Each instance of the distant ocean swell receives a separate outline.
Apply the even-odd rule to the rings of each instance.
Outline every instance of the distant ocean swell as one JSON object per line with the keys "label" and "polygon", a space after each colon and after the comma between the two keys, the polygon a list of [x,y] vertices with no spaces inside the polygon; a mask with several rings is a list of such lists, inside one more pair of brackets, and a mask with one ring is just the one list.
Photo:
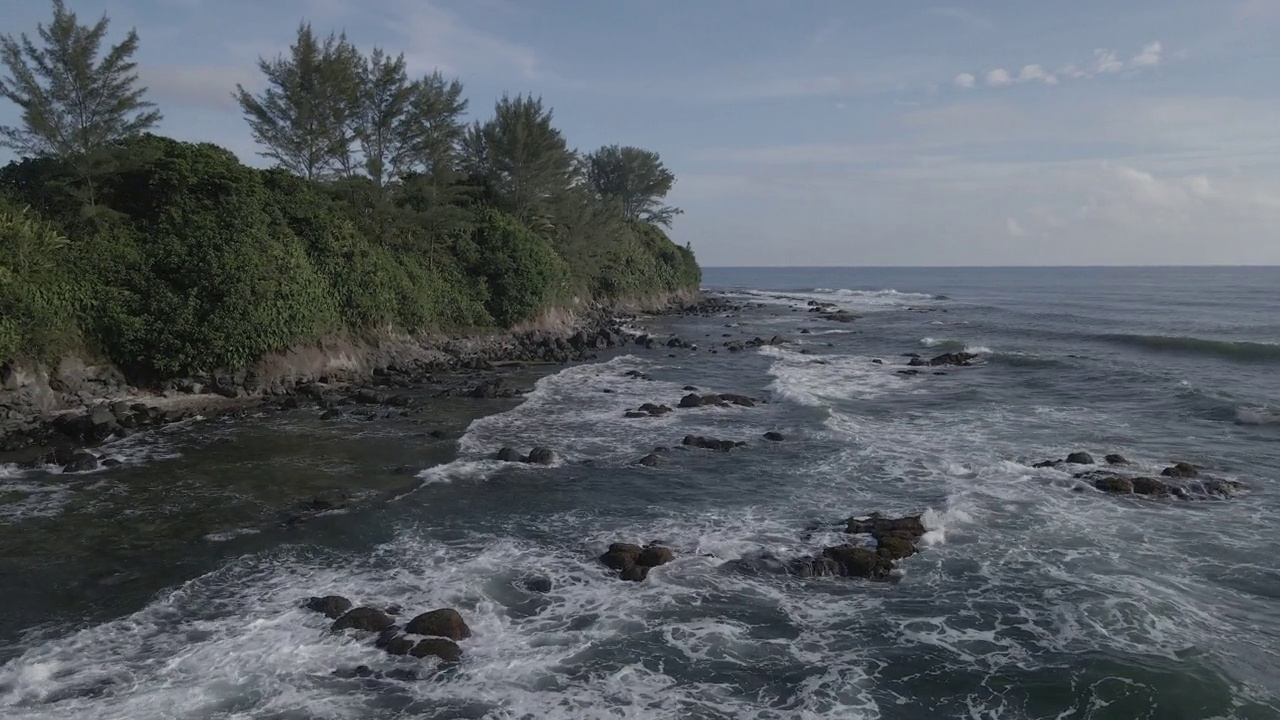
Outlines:
{"label": "distant ocean swell", "polygon": [[1215,340],[1195,337],[1127,334],[1104,334],[1096,337],[1103,341],[1155,352],[1212,357],[1242,362],[1256,362],[1269,363],[1280,362],[1280,344],[1261,342]]}

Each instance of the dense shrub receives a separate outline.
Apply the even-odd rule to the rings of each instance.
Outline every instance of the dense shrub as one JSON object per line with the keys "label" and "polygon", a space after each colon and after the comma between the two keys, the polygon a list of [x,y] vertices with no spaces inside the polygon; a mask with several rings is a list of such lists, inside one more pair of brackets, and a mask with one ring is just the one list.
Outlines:
{"label": "dense shrub", "polygon": [[567,273],[564,262],[546,240],[501,211],[489,209],[482,214],[473,249],[468,259],[472,274],[485,280],[487,289],[486,310],[500,325],[508,326],[529,319],[547,307],[564,285]]}
{"label": "dense shrub", "polygon": [[226,149],[148,135],[120,149],[122,161],[97,183],[96,205],[87,208],[70,187],[71,175],[54,161],[23,160],[0,170],[0,362],[19,357],[48,360],[70,352],[101,354],[136,376],[160,377],[243,366],[265,354],[335,333],[389,330],[408,333],[512,325],[529,319],[556,303],[580,295],[645,295],[697,285],[700,275],[691,253],[672,244],[659,229],[642,223],[614,222],[600,232],[579,230],[575,244],[556,243],[557,228],[545,223],[534,229],[475,199],[479,193],[454,189],[424,199],[420,207],[367,209],[358,185],[318,183],[277,170],[264,171],[244,166]]}

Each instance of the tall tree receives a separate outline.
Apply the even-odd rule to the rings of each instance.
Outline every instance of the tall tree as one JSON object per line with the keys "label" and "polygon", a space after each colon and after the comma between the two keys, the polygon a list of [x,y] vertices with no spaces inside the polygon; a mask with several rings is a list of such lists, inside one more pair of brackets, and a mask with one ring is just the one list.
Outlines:
{"label": "tall tree", "polygon": [[617,204],[625,217],[669,227],[674,217],[682,212],[679,208],[663,205],[662,201],[674,185],[675,177],[662,163],[658,153],[635,147],[612,145],[603,147],[587,156],[586,163],[586,176],[589,187],[603,201]]}
{"label": "tall tree", "polygon": [[407,136],[405,119],[418,88],[408,81],[403,54],[391,57],[378,47],[362,63],[360,104],[357,115],[355,135],[359,142],[365,171],[379,192],[395,177],[405,154],[412,147],[413,139]]}
{"label": "tall tree", "polygon": [[458,156],[459,144],[467,129],[461,119],[468,107],[468,101],[462,97],[463,88],[458,80],[447,80],[437,71],[417,81],[409,109],[398,132],[406,146],[398,171],[433,175],[450,184],[455,178],[451,177],[458,168]]}
{"label": "tall tree", "polygon": [[259,154],[276,161],[288,170],[312,180],[334,174],[349,174],[354,166],[352,151],[354,118],[359,108],[359,54],[344,36],[330,35],[323,42],[315,36],[310,25],[304,22],[300,26],[288,57],[260,58],[258,64],[267,81],[267,88],[256,97],[239,84],[234,95],[241,106],[256,141],[267,148]]}
{"label": "tall tree", "polygon": [[137,30],[130,30],[122,43],[113,46],[99,59],[110,21],[105,14],[92,26],[80,25],[75,14],[67,10],[63,0],[53,0],[53,18],[50,26],[38,25],[38,34],[44,45],[40,48],[25,34],[0,36],[0,58],[10,75],[0,79],[0,95],[22,108],[22,126],[0,126],[0,145],[37,157],[56,157],[68,164],[86,185],[90,204],[94,203],[93,176],[103,163],[104,155],[114,144],[138,136],[155,126],[163,117],[153,104],[143,99],[147,88],[140,86],[132,57],[138,48]]}
{"label": "tall tree", "polygon": [[483,183],[502,208],[527,223],[537,219],[546,222],[556,203],[573,184],[577,168],[576,155],[568,147],[561,133],[552,124],[552,110],[544,108],[541,99],[528,96],[510,97],[505,95],[496,103],[494,117],[484,123],[477,122],[463,137],[463,158],[466,168]]}

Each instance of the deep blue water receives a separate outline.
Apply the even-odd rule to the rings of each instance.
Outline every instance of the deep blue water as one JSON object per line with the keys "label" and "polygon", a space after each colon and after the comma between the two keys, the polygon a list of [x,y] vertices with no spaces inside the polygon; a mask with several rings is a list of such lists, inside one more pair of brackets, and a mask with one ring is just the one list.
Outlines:
{"label": "deep blue water", "polygon": [[[643,324],[697,343],[698,351],[636,350],[600,363],[573,366],[540,380],[522,405],[474,422],[460,442],[460,460],[423,472],[419,489],[391,503],[326,519],[278,541],[215,538],[226,559],[141,601],[123,600],[83,623],[34,628],[0,658],[0,715],[18,718],[1070,718],[1280,718],[1280,496],[1280,269],[710,269],[704,283],[751,307],[709,318],[656,318]],[[387,657],[365,638],[326,634],[324,620],[297,608],[299,597],[330,592],[408,609],[457,606],[475,630],[461,666],[419,681],[341,679],[334,669],[423,667],[421,662]],[[896,583],[797,578],[753,569],[759,556],[800,557],[845,539],[832,523],[871,511],[927,513],[927,548],[902,562]],[[1106,496],[1059,470],[1031,464],[1077,451],[1124,454],[1145,475],[1182,460],[1248,487],[1231,499],[1190,501]],[[621,583],[594,560],[609,541],[667,542],[679,556],[641,584]],[[684,409],[659,418],[624,419],[625,410],[649,401],[675,404],[687,386],[764,398],[761,407]],[[265,461],[275,480],[313,466],[336,441],[331,435],[306,450],[309,428],[285,419],[269,429],[298,436]],[[656,469],[634,464],[657,445],[675,445],[688,433],[747,441],[734,452],[671,452]],[[907,377],[904,354],[963,350],[979,354],[976,366]],[[564,461],[551,469],[504,465],[487,459],[498,446],[556,448]],[[392,423],[378,429],[379,443],[400,441],[410,462],[421,433]],[[810,300],[836,303],[861,317],[845,325],[808,313]],[[723,342],[776,335],[794,343],[731,354]],[[544,597],[521,590],[518,580],[531,572],[549,576],[555,587]],[[346,468],[352,484],[380,468]],[[788,436],[781,444],[759,439],[770,429]],[[151,472],[181,461],[157,457]],[[236,472],[264,472],[243,460]]]}

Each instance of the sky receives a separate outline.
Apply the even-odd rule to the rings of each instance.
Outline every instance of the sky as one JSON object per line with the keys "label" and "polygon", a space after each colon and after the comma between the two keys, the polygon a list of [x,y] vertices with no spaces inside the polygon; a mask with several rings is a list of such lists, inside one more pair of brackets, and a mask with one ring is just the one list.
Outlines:
{"label": "sky", "polygon": [[[320,31],[342,30],[359,46],[403,53],[415,75],[438,70],[462,80],[473,120],[486,118],[503,92],[540,95],[572,146],[586,152],[612,142],[655,150],[678,178],[668,201],[684,209],[670,233],[709,266],[1280,264],[1280,42],[1280,0],[941,0],[802,0],[659,0],[624,2],[565,0],[66,0],[85,22],[109,14],[113,39],[135,27],[140,35],[139,74],[166,117],[159,131],[183,139],[216,142],[253,164],[263,164],[231,93],[236,84],[260,88],[256,60],[285,52],[303,18]],[[52,12],[42,0],[0,0],[1,33],[33,32]],[[0,100],[0,125],[16,121],[16,108]]]}

